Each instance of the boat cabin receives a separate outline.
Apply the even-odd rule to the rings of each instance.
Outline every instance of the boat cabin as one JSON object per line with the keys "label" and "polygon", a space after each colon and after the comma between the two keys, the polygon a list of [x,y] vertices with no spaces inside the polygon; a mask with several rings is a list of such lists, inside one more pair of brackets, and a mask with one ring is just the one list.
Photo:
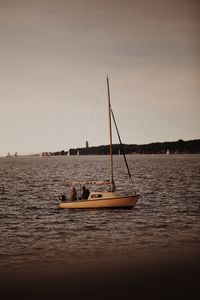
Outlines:
{"label": "boat cabin", "polygon": [[101,199],[99,198],[103,199],[112,198],[117,198],[121,197],[119,193],[115,192],[91,192],[89,196],[88,200]]}

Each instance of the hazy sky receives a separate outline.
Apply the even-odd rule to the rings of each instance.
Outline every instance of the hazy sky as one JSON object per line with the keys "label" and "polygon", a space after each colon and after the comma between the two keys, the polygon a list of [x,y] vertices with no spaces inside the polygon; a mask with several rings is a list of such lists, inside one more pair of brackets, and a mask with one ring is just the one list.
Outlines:
{"label": "hazy sky", "polygon": [[170,141],[180,139],[200,139],[200,1],[188,0],[49,0],[0,0],[0,155],[4,155],[8,152],[26,153],[67,149],[73,147],[84,146],[87,139],[90,145],[107,144],[107,98],[105,81],[109,73],[112,104],[123,142],[128,143],[147,143],[157,141]]}

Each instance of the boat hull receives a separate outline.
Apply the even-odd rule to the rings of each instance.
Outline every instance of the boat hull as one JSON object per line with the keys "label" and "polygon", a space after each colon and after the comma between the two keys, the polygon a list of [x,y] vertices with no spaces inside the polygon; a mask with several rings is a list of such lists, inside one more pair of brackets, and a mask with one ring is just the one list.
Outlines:
{"label": "boat hull", "polygon": [[123,197],[112,198],[100,199],[95,199],[71,201],[61,202],[59,203],[60,208],[77,209],[82,209],[87,208],[85,209],[94,208],[131,208],[135,206],[139,197],[140,196],[136,194],[136,195],[127,196]]}

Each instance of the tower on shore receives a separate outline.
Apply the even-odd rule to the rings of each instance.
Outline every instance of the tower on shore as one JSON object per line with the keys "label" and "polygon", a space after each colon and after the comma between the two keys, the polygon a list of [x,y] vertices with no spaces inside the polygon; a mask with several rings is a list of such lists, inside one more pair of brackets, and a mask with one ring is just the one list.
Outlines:
{"label": "tower on shore", "polygon": [[87,140],[86,143],[86,148],[89,148],[89,144]]}

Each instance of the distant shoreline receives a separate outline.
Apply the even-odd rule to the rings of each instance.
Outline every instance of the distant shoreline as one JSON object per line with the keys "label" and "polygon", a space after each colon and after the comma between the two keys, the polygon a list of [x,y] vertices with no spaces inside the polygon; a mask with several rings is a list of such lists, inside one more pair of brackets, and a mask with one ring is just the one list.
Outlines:
{"label": "distant shoreline", "polygon": [[[173,154],[200,154],[200,139],[190,140],[185,141],[180,139],[178,141],[166,142],[157,142],[146,144],[123,144],[123,150],[120,144],[113,144],[113,155],[122,155],[124,150],[125,155],[158,154],[166,154],[164,155]],[[2,157],[27,156],[64,156],[71,155],[69,156],[86,155],[109,155],[110,147],[109,145],[101,145],[99,146],[86,147],[78,148],[71,148],[68,150],[63,150],[52,152],[47,152],[28,154],[21,154],[23,155],[17,154],[13,155],[1,156]]]}
{"label": "distant shoreline", "polygon": [[[123,154],[124,149],[125,154],[182,154],[200,154],[200,139],[190,140],[186,141],[179,139],[181,140],[170,142],[159,142],[137,145],[139,144],[123,144],[123,149],[120,146],[120,144],[113,144],[112,149],[113,147],[113,155],[118,155]],[[71,148],[67,151],[64,150],[55,152],[51,152],[48,154],[53,156],[58,155],[108,155],[110,150],[109,145],[99,145],[101,146],[96,146],[81,148]]]}

